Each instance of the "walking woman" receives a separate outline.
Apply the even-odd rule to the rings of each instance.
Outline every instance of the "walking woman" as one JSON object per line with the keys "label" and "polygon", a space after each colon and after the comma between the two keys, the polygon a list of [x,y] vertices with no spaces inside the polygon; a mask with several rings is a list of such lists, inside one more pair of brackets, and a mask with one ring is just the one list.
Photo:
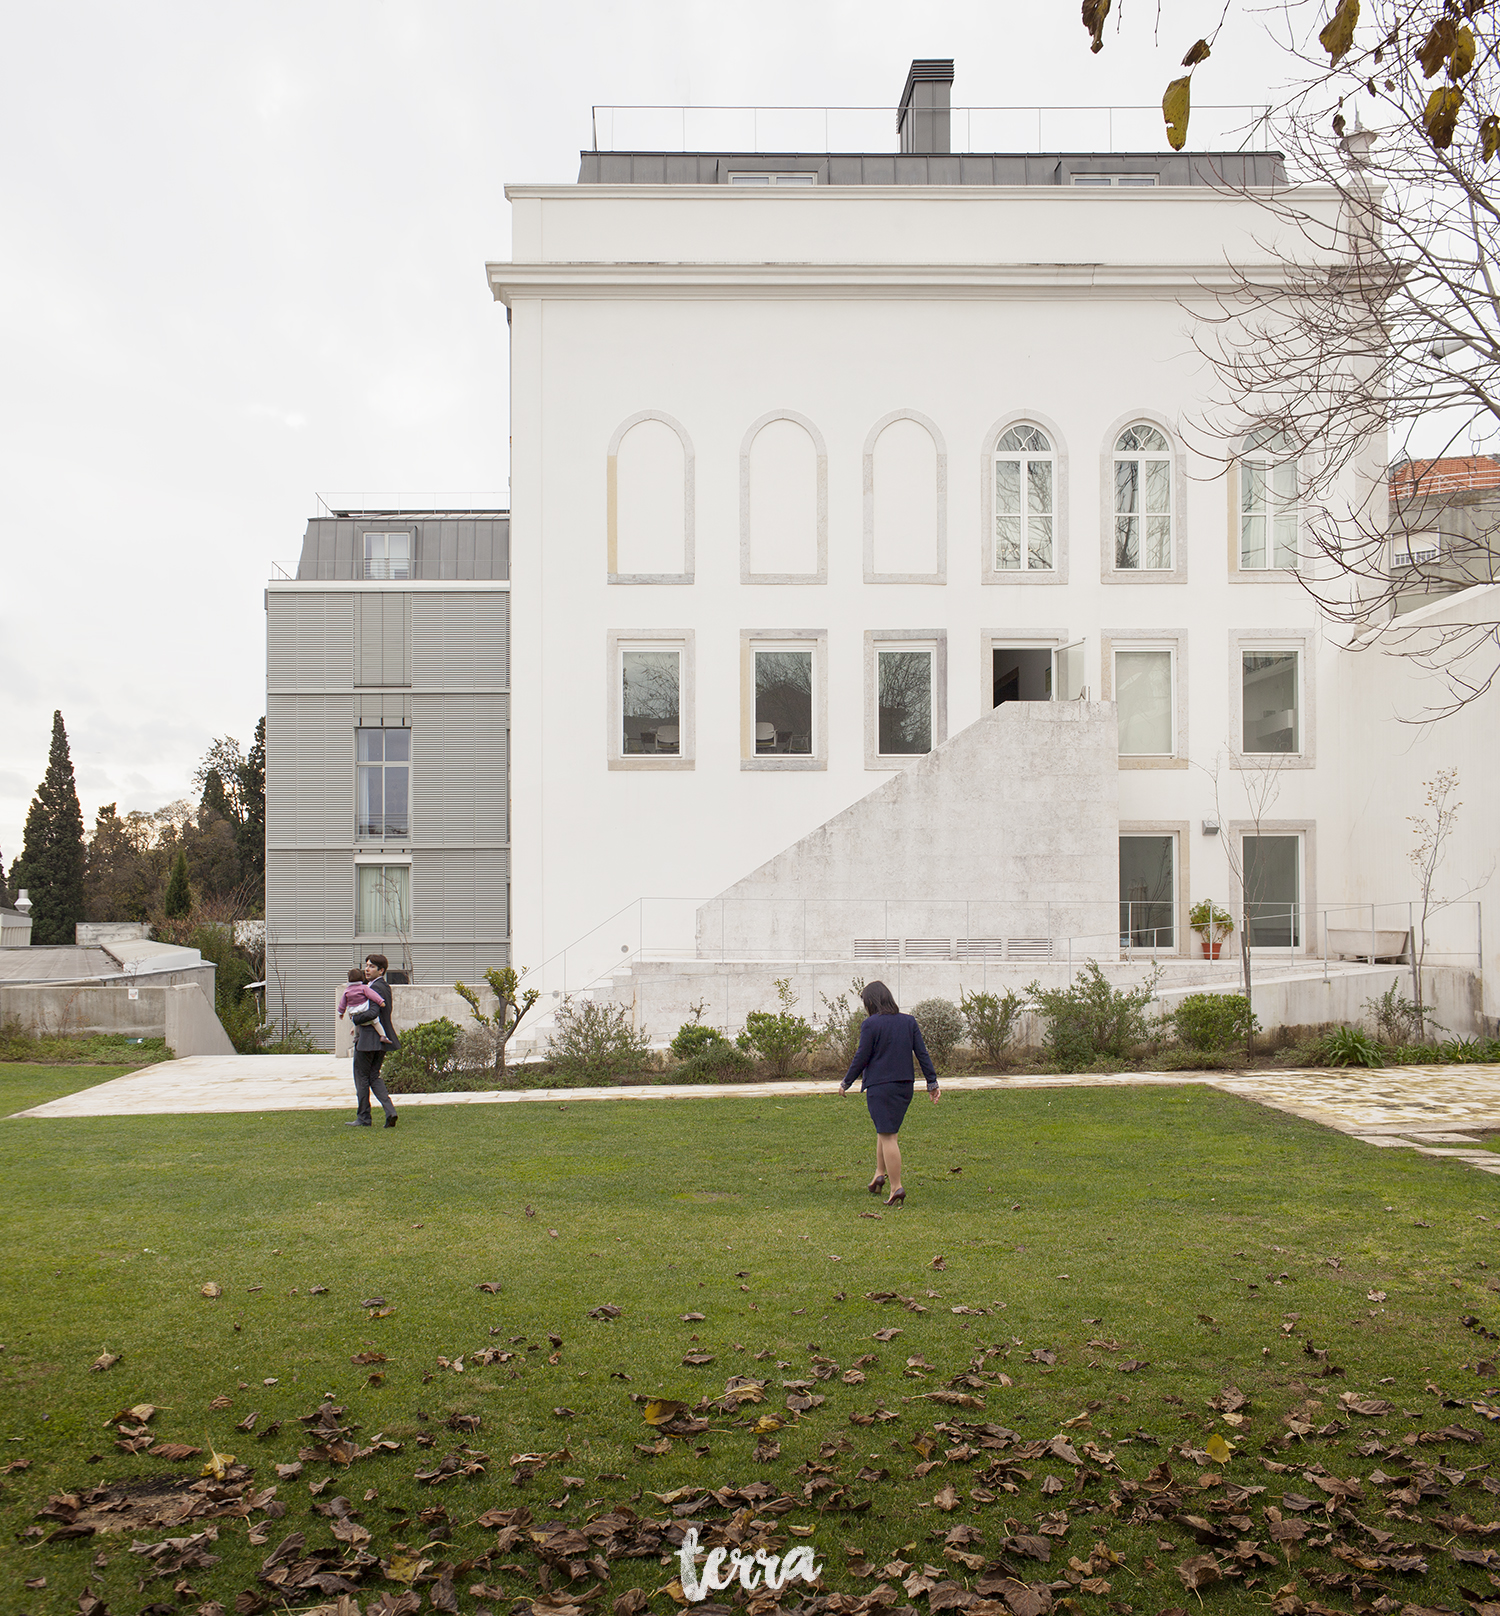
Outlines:
{"label": "walking woman", "polygon": [[862,1073],[869,1114],[877,1132],[876,1175],[867,1188],[874,1195],[889,1183],[887,1206],[903,1205],[902,1164],[897,1135],[914,1093],[913,1056],[922,1068],[931,1100],[935,1103],[941,1098],[936,1072],[915,1017],[901,1013],[886,985],[876,980],[863,989],[862,998],[867,1014],[861,1028],[858,1050],[840,1087],[841,1097]]}

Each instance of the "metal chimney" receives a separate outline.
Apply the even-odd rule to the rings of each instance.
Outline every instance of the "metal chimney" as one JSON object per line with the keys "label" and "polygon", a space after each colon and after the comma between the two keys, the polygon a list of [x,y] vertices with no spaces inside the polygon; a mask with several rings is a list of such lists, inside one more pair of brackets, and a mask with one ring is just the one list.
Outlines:
{"label": "metal chimney", "polygon": [[898,108],[897,122],[901,153],[951,153],[950,107],[954,65],[953,59],[919,59],[912,61]]}

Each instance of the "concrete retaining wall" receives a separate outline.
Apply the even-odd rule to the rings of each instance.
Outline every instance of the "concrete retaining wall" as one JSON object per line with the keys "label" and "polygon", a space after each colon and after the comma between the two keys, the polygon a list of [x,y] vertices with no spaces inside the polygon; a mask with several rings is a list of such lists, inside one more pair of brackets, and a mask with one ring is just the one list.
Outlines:
{"label": "concrete retaining wall", "polygon": [[164,1038],[177,1056],[234,1054],[234,1049],[215,1012],[212,1002],[194,982],[171,985],[141,985],[133,999],[128,986],[37,986],[0,987],[0,1020],[18,1019],[27,1030],[38,1035],[109,1034],[143,1038]]}
{"label": "concrete retaining wall", "polygon": [[[853,977],[886,980],[904,1010],[933,996],[957,1003],[962,992],[1022,992],[1035,979],[1045,987],[1065,987],[1070,977],[1066,963],[1011,965],[991,962],[869,965],[842,961],[806,962],[639,961],[594,996],[632,1005],[635,1022],[658,1044],[668,1043],[681,1024],[694,1019],[693,1006],[704,1005],[703,1020],[733,1035],[742,1028],[748,1011],[777,1009],[776,978],[788,978],[797,997],[796,1012],[817,1023],[828,1017],[823,995],[833,1001],[850,992]],[[1293,965],[1262,960],[1255,969],[1253,1006],[1262,1030],[1330,1022],[1371,1024],[1363,1006],[1395,984],[1408,999],[1412,991],[1411,967],[1330,964],[1326,983],[1319,960]],[[1447,1036],[1466,1037],[1484,1034],[1477,974],[1457,968],[1430,967],[1423,971],[1424,997]],[[1159,1006],[1169,1011],[1191,992],[1241,992],[1239,962],[1199,960],[1168,963],[1158,990]],[[1150,976],[1149,962],[1100,962],[1106,978],[1117,987],[1137,985]],[[1019,1042],[1040,1043],[1042,1028],[1037,1017],[1025,1016],[1020,1023]],[[547,1023],[544,1018],[520,1045],[544,1044]]]}
{"label": "concrete retaining wall", "polygon": [[[474,1025],[471,1008],[451,985],[399,984],[393,986],[392,1020],[398,1034],[407,1029],[445,1016],[462,1029]],[[341,1058],[353,1058],[353,1031],[347,1015],[335,1021],[334,1056]],[[494,1014],[494,996],[487,987],[479,990],[480,1005],[486,1013]]]}

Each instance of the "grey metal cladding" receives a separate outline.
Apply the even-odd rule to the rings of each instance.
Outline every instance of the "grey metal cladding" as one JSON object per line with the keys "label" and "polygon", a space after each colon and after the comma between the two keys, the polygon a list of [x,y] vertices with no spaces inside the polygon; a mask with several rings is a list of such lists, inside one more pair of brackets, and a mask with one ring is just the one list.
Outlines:
{"label": "grey metal cladding", "polygon": [[423,581],[501,581],[509,578],[509,514],[456,517],[435,513],[418,517],[371,514],[362,518],[313,518],[307,524],[297,575],[300,581],[355,581],[363,579],[363,534],[368,531],[407,532],[412,536],[412,577]]}
{"label": "grey metal cladding", "polygon": [[455,847],[505,844],[508,840],[508,697],[498,695],[412,694],[413,763],[412,770],[412,827],[420,843]]}
{"label": "grey metal cladding", "polygon": [[406,592],[380,590],[360,593],[356,598],[357,650],[354,682],[361,686],[401,687],[410,685],[412,668],[410,624],[412,596]]}
{"label": "grey metal cladding", "polygon": [[267,599],[267,683],[269,689],[319,689],[348,687],[354,660],[354,602],[349,595],[313,593],[272,592]]}
{"label": "grey metal cladding", "polygon": [[580,152],[579,184],[726,184],[730,172],[817,169],[820,181],[833,185],[1069,185],[1073,172],[1155,174],[1161,186],[1266,186],[1286,184],[1285,162],[1280,152],[1145,153],[729,153],[591,152]]}
{"label": "grey metal cladding", "polygon": [[267,841],[270,846],[293,844],[316,846],[352,842],[354,799],[354,696],[267,695]]}
{"label": "grey metal cladding", "polygon": [[[509,936],[508,892],[509,856],[506,849],[449,849],[439,852],[417,848],[412,855],[411,893],[413,941],[419,941],[434,936],[445,941],[501,942]],[[423,918],[440,914],[441,928],[430,927]]]}
{"label": "grey metal cladding", "polygon": [[348,853],[316,849],[267,851],[267,912],[279,937],[308,938],[348,937],[353,948],[355,913],[354,865]]}
{"label": "grey metal cladding", "polygon": [[412,597],[412,683],[421,689],[507,689],[509,593],[496,591],[479,594],[443,593],[417,594]]}

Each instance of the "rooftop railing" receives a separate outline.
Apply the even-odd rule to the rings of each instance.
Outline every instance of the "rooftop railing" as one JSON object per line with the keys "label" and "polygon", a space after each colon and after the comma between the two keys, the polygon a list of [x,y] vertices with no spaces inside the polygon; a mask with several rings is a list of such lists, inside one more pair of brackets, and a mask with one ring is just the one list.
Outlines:
{"label": "rooftop railing", "polygon": [[[593,151],[765,153],[894,153],[900,151],[894,107],[606,106],[592,107]],[[1160,105],[1093,106],[953,107],[949,112],[952,153],[1084,153],[1162,152],[1168,150]],[[1187,151],[1270,150],[1269,107],[1263,104],[1194,106]]]}

